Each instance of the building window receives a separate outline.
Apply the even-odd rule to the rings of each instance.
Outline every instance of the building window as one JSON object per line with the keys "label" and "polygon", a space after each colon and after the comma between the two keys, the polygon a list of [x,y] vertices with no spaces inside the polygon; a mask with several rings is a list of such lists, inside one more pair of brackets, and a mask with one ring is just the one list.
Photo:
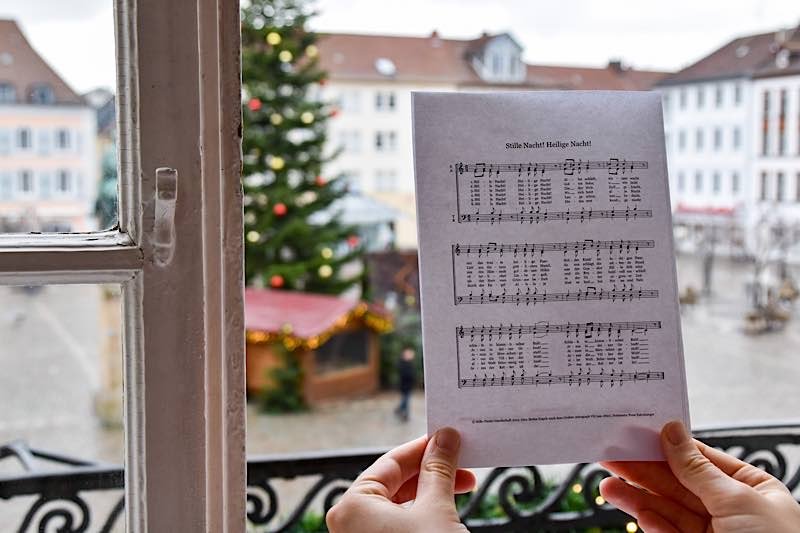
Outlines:
{"label": "building window", "polygon": [[795,184],[795,200],[796,202],[800,202],[800,173],[799,171],[796,175]]}
{"label": "building window", "polygon": [[684,192],[685,190],[685,175],[682,171],[678,173],[678,191],[680,192]]}
{"label": "building window", "polygon": [[699,86],[697,90],[697,108],[701,110],[704,106],[704,102],[705,90],[703,86]]}
{"label": "building window", "polygon": [[734,86],[734,102],[737,106],[741,103],[741,84],[737,82]]}
{"label": "building window", "polygon": [[769,143],[769,93],[766,91],[763,92],[762,119],[762,138],[761,155],[764,156],[768,155]]}
{"label": "building window", "polygon": [[376,172],[375,179],[375,188],[376,192],[394,192],[397,190],[396,177],[396,172],[393,170],[380,170]]}
{"label": "building window", "polygon": [[733,195],[737,195],[739,193],[740,189],[740,177],[738,173],[734,172],[731,177],[731,192]]}
{"label": "building window", "polygon": [[702,172],[698,170],[695,174],[695,192],[700,193],[702,192],[703,188],[703,179]]}
{"label": "building window", "polygon": [[361,150],[361,133],[357,130],[344,130],[339,132],[338,136],[339,138],[339,144],[342,150],[351,153],[359,153]]}
{"label": "building window", "polygon": [[55,187],[57,192],[62,193],[66,193],[70,192],[71,188],[71,177],[69,171],[65,170],[59,170],[56,175],[56,180]]}
{"label": "building window", "polygon": [[17,131],[17,145],[20,149],[27,150],[32,147],[32,133],[30,128],[19,128]]}
{"label": "building window", "polygon": [[736,151],[740,148],[741,144],[741,131],[739,127],[738,126],[733,128],[733,147]]}
{"label": "building window", "polygon": [[15,86],[10,83],[6,82],[0,82],[0,104],[11,104],[16,103],[16,90]]}
{"label": "building window", "polygon": [[788,96],[786,90],[782,89],[780,92],[779,109],[778,132],[778,155],[783,156],[786,151],[786,112]]}
{"label": "building window", "polygon": [[56,132],[56,147],[59,149],[66,149],[70,148],[70,131],[66,129],[58,129]]}
{"label": "building window", "polygon": [[361,104],[361,93],[357,90],[346,90],[341,93],[337,99],[337,105],[342,111],[351,112],[360,112]]}
{"label": "building window", "polygon": [[778,203],[784,201],[785,185],[784,172],[778,172],[776,178],[776,191],[775,198]]}
{"label": "building window", "polygon": [[28,170],[21,170],[18,175],[18,186],[17,188],[20,193],[25,195],[29,195],[33,193],[33,175],[32,171]]}
{"label": "building window", "polygon": [[670,99],[669,94],[665,93],[662,96],[662,102],[664,114],[668,114],[670,107]]}
{"label": "building window", "polygon": [[346,184],[349,191],[352,192],[361,192],[362,190],[361,176],[359,171],[355,170],[346,170],[342,172],[341,176]]}
{"label": "building window", "polygon": [[13,191],[13,185],[12,176],[7,173],[0,173],[0,199],[8,200],[12,197]]}
{"label": "building window", "polygon": [[495,76],[499,76],[502,72],[502,56],[499,54],[492,54],[492,71]]}
{"label": "building window", "polygon": [[29,102],[33,104],[42,104],[47,105],[55,103],[55,96],[52,87],[47,84],[36,84],[31,87],[29,95]]}
{"label": "building window", "polygon": [[703,130],[699,127],[696,132],[696,147],[697,151],[702,151],[704,142],[703,135]]}
{"label": "building window", "polygon": [[722,132],[721,128],[715,128],[713,136],[714,148],[717,151],[721,149],[722,145]]}
{"label": "building window", "polygon": [[386,110],[393,111],[396,107],[396,97],[393,91],[386,92],[378,91],[375,97],[375,109],[378,111],[382,111]]}
{"label": "building window", "polygon": [[718,171],[713,174],[712,181],[712,185],[713,191],[715,195],[719,194],[721,190],[721,177]]}
{"label": "building window", "polygon": [[680,130],[678,134],[678,146],[680,151],[684,151],[686,146],[686,134],[685,130]]}
{"label": "building window", "polygon": [[722,107],[723,103],[723,87],[720,83],[720,85],[716,85],[715,90],[715,103],[717,108]]}
{"label": "building window", "polygon": [[684,109],[686,108],[687,98],[686,90],[685,89],[681,89],[679,93],[679,105],[680,109]]}
{"label": "building window", "polygon": [[395,131],[379,131],[375,133],[375,147],[376,151],[395,151],[397,147],[397,135]]}
{"label": "building window", "polygon": [[767,198],[767,185],[768,185],[767,181],[768,177],[766,172],[762,172],[760,178],[760,190],[759,199],[764,202]]}
{"label": "building window", "polygon": [[7,155],[11,152],[12,144],[12,133],[9,129],[0,128],[0,155]]}

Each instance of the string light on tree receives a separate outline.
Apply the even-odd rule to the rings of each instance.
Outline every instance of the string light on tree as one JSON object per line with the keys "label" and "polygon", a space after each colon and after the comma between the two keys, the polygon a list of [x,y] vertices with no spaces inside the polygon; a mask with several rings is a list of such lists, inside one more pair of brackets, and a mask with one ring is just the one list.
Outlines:
{"label": "string light on tree", "polygon": [[308,111],[304,111],[301,115],[300,117],[301,121],[305,124],[311,124],[314,120],[314,116],[312,112]]}
{"label": "string light on tree", "polygon": [[319,276],[322,278],[328,278],[332,275],[333,271],[332,267],[329,265],[325,264],[325,265],[320,266],[318,270]]}
{"label": "string light on tree", "polygon": [[285,162],[283,158],[279,156],[273,156],[270,160],[269,165],[272,170],[278,171],[284,168]]}
{"label": "string light on tree", "polygon": [[636,533],[639,529],[639,528],[636,522],[631,522],[626,523],[626,531],[629,533]]}
{"label": "string light on tree", "polygon": [[277,113],[272,113],[270,116],[270,121],[273,125],[277,126],[281,124],[283,121],[283,117],[281,114]]}
{"label": "string light on tree", "polygon": [[283,50],[279,53],[278,58],[279,60],[284,63],[288,63],[292,61],[293,57],[292,53],[287,50]]}
{"label": "string light on tree", "polygon": [[274,46],[279,45],[282,40],[282,39],[279,33],[273,31],[268,33],[266,37],[266,41],[269,45]]}
{"label": "string light on tree", "polygon": [[331,248],[327,247],[326,247],[321,250],[321,256],[325,259],[329,259],[333,257],[333,252]]}
{"label": "string light on tree", "polygon": [[307,46],[305,50],[307,57],[311,58],[315,58],[318,54],[318,49],[316,45],[310,44],[312,45]]}
{"label": "string light on tree", "polygon": [[255,243],[259,242],[260,238],[260,234],[256,231],[252,230],[247,233],[247,241],[252,242],[250,243]]}

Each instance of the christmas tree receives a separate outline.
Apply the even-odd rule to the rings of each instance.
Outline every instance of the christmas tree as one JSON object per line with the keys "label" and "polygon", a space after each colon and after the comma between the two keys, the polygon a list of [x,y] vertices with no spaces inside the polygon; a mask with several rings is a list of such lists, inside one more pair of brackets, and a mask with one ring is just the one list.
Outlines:
{"label": "christmas tree", "polygon": [[245,272],[247,283],[279,289],[338,294],[361,281],[361,273],[346,274],[343,269],[361,254],[359,239],[354,228],[344,226],[336,213],[331,213],[331,203],[348,193],[342,177],[326,175],[323,165],[333,157],[324,151],[327,121],[336,115],[336,108],[318,98],[320,86],[324,86],[326,75],[318,66],[317,36],[305,27],[313,13],[307,3],[300,0],[252,0],[242,11],[242,67],[244,96],[243,171],[245,215]]}

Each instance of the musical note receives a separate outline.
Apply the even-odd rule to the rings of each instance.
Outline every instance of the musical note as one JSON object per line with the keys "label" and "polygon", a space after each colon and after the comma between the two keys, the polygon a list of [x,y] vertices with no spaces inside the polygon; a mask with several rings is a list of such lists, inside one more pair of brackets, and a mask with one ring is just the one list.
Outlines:
{"label": "musical note", "polygon": [[534,223],[558,221],[568,222],[574,220],[624,219],[626,220],[644,218],[653,218],[652,210],[641,210],[634,208],[602,210],[578,211],[546,211],[542,212],[539,206],[536,211],[503,213],[490,212],[461,215],[457,221],[462,222],[487,222],[491,224],[506,222]]}
{"label": "musical note", "polygon": [[459,382],[459,388],[529,385],[569,385],[585,383],[587,385],[597,382],[601,386],[605,383],[609,383],[612,388],[615,383],[620,387],[625,382],[638,382],[661,381],[665,379],[665,373],[661,371],[633,372],[616,372],[612,371],[609,375],[603,372],[597,373],[575,374],[571,372],[567,374],[553,374],[549,372],[541,372],[533,376],[520,376],[507,381],[503,378],[497,380],[494,374],[489,379],[485,373],[482,379],[475,375],[471,380],[463,379]]}
{"label": "musical note", "polygon": [[502,294],[482,293],[479,298],[472,295],[456,298],[457,304],[518,303],[534,304],[538,303],[553,302],[586,301],[610,300],[615,303],[618,299],[622,302],[659,297],[659,291],[651,289],[640,289],[600,290],[588,288],[584,291],[575,291],[552,293],[543,292],[538,295],[535,287],[534,293],[521,295],[517,294]]}
{"label": "musical note", "polygon": [[625,159],[613,158],[606,160],[589,160],[585,161],[568,158],[563,161],[557,162],[501,163],[458,163],[456,174],[459,175],[465,172],[471,172],[474,178],[498,176],[502,173],[515,173],[520,176],[524,167],[528,176],[544,175],[549,171],[559,171],[567,175],[572,175],[576,172],[594,170],[607,170],[609,175],[615,175],[635,170],[646,170],[650,167],[648,161],[635,160],[629,161]]}
{"label": "musical note", "polygon": [[631,240],[607,241],[586,239],[581,241],[546,243],[519,243],[499,244],[495,242],[491,242],[484,244],[456,244],[454,248],[455,255],[475,253],[479,255],[499,254],[502,256],[504,252],[513,252],[515,258],[520,250],[526,255],[530,252],[574,252],[592,250],[602,250],[625,249],[629,252],[631,248],[637,251],[641,249],[650,249],[655,248],[655,242],[651,240]]}

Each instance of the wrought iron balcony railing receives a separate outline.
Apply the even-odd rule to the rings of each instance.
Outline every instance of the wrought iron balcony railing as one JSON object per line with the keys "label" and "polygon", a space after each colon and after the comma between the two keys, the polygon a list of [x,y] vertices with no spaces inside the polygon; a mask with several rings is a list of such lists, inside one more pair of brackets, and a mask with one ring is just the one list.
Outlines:
{"label": "wrought iron balcony railing", "polygon": [[[122,493],[124,475],[121,467],[104,465],[33,449],[18,441],[0,447],[0,462],[16,461],[20,467],[20,474],[0,476],[0,517],[8,518],[8,509],[21,509],[15,523],[3,525],[3,531],[54,531],[76,533],[99,531],[104,533],[123,529],[124,500]],[[597,495],[597,484],[609,474],[594,463],[573,465],[558,482],[547,482],[538,467],[492,469],[483,477],[476,491],[458,499],[462,519],[471,531],[562,531],[595,528],[624,531],[631,518],[608,505]],[[375,460],[383,450],[251,457],[248,462],[248,520],[253,531],[284,532],[321,530],[324,526],[324,515],[360,471]],[[800,424],[789,424],[705,429],[694,433],[706,443],[725,450],[764,469],[781,480],[794,492],[800,482]],[[103,509],[102,513],[92,507],[99,500]],[[42,462],[52,464],[52,468],[39,466]]]}

